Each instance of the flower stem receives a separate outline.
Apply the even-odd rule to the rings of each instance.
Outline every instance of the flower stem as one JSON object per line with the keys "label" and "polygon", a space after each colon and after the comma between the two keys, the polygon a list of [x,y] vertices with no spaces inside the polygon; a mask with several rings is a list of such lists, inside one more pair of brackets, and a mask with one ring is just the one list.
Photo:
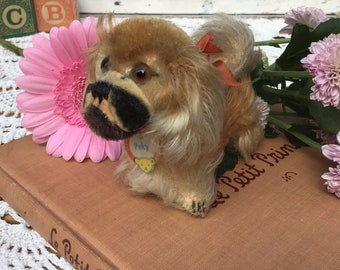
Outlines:
{"label": "flower stem", "polygon": [[280,97],[291,98],[298,100],[306,101],[310,100],[308,96],[302,95],[298,93],[300,92],[287,90],[274,88],[267,86],[262,86],[260,90],[258,91],[260,92],[268,94],[272,94]]}
{"label": "flower stem", "polygon": [[279,71],[267,70],[263,70],[262,73],[265,77],[282,77],[299,78],[308,78],[313,77],[306,71]]}
{"label": "flower stem", "polygon": [[321,152],[321,144],[320,144],[315,141],[311,139],[307,136],[299,132],[295,131],[291,129],[293,126],[275,118],[269,115],[268,114],[267,119],[268,121],[272,123],[278,128],[287,132],[294,136],[306,144],[316,149]]}
{"label": "flower stem", "polygon": [[300,115],[294,112],[284,112],[274,111],[270,111],[270,114],[273,115],[285,116],[294,117],[301,117]]}
{"label": "flower stem", "polygon": [[289,43],[290,42],[290,38],[285,38],[283,39],[279,39],[263,41],[259,41],[255,42],[255,46],[270,46],[279,47],[280,43],[281,44]]}
{"label": "flower stem", "polygon": [[23,49],[16,46],[10,42],[0,37],[0,44],[5,48],[13,52],[17,55],[19,56],[23,56]]}

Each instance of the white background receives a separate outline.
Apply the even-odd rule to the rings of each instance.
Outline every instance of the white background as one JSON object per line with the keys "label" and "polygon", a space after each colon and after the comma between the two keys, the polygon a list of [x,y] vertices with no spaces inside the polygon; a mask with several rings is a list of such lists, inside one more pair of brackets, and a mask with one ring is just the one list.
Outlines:
{"label": "white background", "polygon": [[190,0],[117,0],[78,0],[80,12],[83,13],[98,13],[109,12],[134,14],[135,13],[163,14],[208,14],[218,12],[224,12],[232,14],[282,14],[293,8],[300,6],[306,6],[317,7],[321,9],[326,13],[338,13],[340,10],[340,0]]}

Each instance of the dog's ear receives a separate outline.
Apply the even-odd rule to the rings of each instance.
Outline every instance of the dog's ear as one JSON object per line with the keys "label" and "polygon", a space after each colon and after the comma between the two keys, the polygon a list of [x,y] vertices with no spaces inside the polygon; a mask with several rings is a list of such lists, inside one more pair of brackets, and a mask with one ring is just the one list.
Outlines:
{"label": "dog's ear", "polygon": [[111,32],[114,26],[113,24],[114,16],[112,13],[108,13],[110,14],[104,15],[99,17],[97,23],[96,32],[98,37],[98,41],[93,47],[88,50],[87,67],[87,79],[90,84],[96,80],[96,68],[98,56],[101,46],[103,46],[102,41],[103,41],[105,37],[109,36],[108,34]]}

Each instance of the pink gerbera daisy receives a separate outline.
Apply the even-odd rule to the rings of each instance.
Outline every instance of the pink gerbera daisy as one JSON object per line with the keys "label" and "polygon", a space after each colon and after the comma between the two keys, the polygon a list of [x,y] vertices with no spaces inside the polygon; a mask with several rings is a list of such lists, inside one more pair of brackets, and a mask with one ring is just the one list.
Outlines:
{"label": "pink gerbera daisy", "polygon": [[86,82],[86,55],[83,53],[97,42],[96,27],[96,18],[86,18],[82,24],[78,21],[73,21],[68,29],[64,27],[51,29],[49,39],[39,35],[35,35],[32,42],[33,46],[24,50],[25,59],[20,62],[20,67],[24,75],[18,78],[16,84],[25,91],[18,95],[17,102],[19,110],[24,113],[22,124],[27,130],[31,131],[33,140],[38,143],[47,143],[46,148],[48,154],[68,160],[73,157],[80,162],[89,157],[93,162],[98,162],[108,157],[115,161],[120,155],[122,149],[119,141],[107,141],[97,136],[91,132],[84,119],[81,111],[83,94]]}
{"label": "pink gerbera daisy", "polygon": [[291,10],[284,15],[284,20],[287,25],[280,30],[279,33],[284,34],[292,34],[293,29],[296,24],[300,24],[305,25],[312,29],[315,29],[319,24],[328,20],[329,19],[325,13],[320,9],[312,7],[306,7],[302,6]]}
{"label": "pink gerbera daisy", "polygon": [[314,86],[311,88],[312,92],[310,96],[311,100],[316,100],[320,102],[325,106],[333,106],[340,110],[340,34],[330,34],[329,36],[320,41],[312,43],[309,49],[311,53],[300,61],[303,65],[313,77]]}

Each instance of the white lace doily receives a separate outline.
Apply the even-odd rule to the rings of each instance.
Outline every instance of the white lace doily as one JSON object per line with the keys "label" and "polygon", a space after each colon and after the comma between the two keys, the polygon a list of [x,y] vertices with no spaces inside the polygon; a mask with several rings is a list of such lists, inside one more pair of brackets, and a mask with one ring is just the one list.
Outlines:
{"label": "white lace doily", "polygon": [[[21,127],[21,119],[22,117],[16,106],[15,100],[17,95],[21,90],[16,87],[15,80],[21,73],[18,64],[20,57],[9,51],[4,49],[1,46],[0,51],[0,143],[2,144],[22,137],[28,134],[26,130]],[[19,47],[25,48],[31,45],[32,36],[28,37],[8,39],[13,43]]]}
{"label": "white lace doily", "polygon": [[[36,232],[4,201],[0,199],[0,270],[13,269],[35,269],[39,270],[44,269],[73,269],[64,259],[59,257],[52,247]],[[16,97],[22,90],[18,89],[15,83],[15,79],[22,74],[18,64],[21,58],[0,46],[0,145],[30,134],[21,126],[22,115],[18,110],[16,104]],[[283,26],[283,19],[272,20],[258,18],[260,19],[247,19],[246,21],[252,29],[257,40],[267,40],[273,38]],[[190,35],[205,20],[201,18],[173,18],[171,20],[182,28]],[[27,37],[13,38],[8,40],[19,47],[24,48],[31,46],[32,36]],[[282,50],[275,48],[266,48],[265,50],[269,59],[277,58]]]}
{"label": "white lace doily", "polygon": [[62,269],[69,270],[73,269],[62,257],[58,256],[51,245],[49,244],[36,232],[4,201],[0,201],[0,268],[3,269],[50,269]]}

